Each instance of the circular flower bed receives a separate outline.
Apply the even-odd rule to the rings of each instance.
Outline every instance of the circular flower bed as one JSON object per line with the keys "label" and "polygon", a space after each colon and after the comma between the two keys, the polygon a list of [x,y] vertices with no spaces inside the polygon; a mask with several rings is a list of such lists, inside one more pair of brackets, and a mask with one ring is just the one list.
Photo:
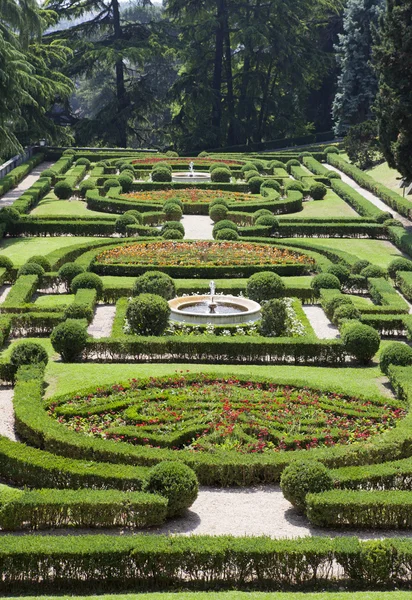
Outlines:
{"label": "circular flower bed", "polygon": [[250,202],[254,199],[250,195],[238,192],[230,192],[215,190],[204,190],[193,188],[194,189],[172,190],[166,190],[147,192],[142,192],[126,194],[122,194],[121,198],[135,201],[162,204],[172,199],[177,198],[184,203],[190,204],[201,203],[209,204],[216,199],[222,199],[230,203],[243,202]]}
{"label": "circular flower bed", "polygon": [[92,436],[146,446],[198,452],[212,452],[218,450],[252,453],[277,452],[355,443],[365,440],[394,426],[405,413],[400,403],[392,399],[367,400],[311,390],[280,386],[271,382],[216,378],[206,375],[178,375],[167,378],[153,378],[143,381],[132,380],[126,386],[116,385],[106,388],[98,388],[89,394],[67,396],[50,405],[49,413],[71,430]]}
{"label": "circular flower bed", "polygon": [[128,264],[148,265],[161,267],[166,266],[172,267],[176,266],[195,267],[199,265],[206,266],[232,266],[241,265],[252,266],[256,265],[263,266],[274,265],[295,264],[311,266],[316,262],[311,258],[303,254],[268,244],[261,244],[234,242],[214,242],[208,241],[186,242],[161,241],[163,242],[138,243],[110,248],[97,255],[96,262],[103,265]]}
{"label": "circular flower bed", "polygon": [[131,163],[135,165],[154,165],[160,162],[165,162],[171,165],[188,165],[192,162],[197,166],[206,166],[208,167],[213,164],[219,163],[231,166],[239,166],[243,165],[245,161],[225,159],[190,157],[174,157],[176,158],[168,157],[154,157],[150,156],[145,158],[132,160]]}

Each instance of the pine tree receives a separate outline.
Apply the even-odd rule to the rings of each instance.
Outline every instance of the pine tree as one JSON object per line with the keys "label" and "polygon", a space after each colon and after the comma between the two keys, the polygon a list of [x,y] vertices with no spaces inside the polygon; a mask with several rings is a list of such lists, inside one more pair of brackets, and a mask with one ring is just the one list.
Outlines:
{"label": "pine tree", "polygon": [[387,0],[387,12],[381,20],[377,43],[374,49],[375,64],[379,79],[379,89],[376,102],[376,110],[379,138],[386,158],[390,166],[397,169],[407,180],[412,180],[412,0]]}
{"label": "pine tree", "polygon": [[384,0],[349,0],[344,13],[344,33],[339,35],[339,43],[336,47],[336,60],[341,70],[337,84],[337,90],[332,109],[335,133],[340,135],[346,132],[350,126],[366,121],[372,117],[372,107],[378,88],[376,75],[371,64],[371,56],[373,41],[373,28],[376,27],[384,6]]}

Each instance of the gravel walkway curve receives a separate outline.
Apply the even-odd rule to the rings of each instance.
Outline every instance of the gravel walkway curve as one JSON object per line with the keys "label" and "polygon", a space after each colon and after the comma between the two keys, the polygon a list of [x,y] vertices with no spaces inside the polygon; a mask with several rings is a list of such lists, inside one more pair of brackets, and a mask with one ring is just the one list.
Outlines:
{"label": "gravel walkway curve", "polygon": [[10,205],[16,200],[39,179],[42,172],[50,167],[55,163],[51,162],[43,162],[38,166],[33,169],[17,186],[5,194],[0,198],[0,208],[6,206]]}
{"label": "gravel walkway curve", "polygon": [[13,391],[12,386],[0,385],[0,434],[11,439],[11,440],[16,441],[16,438],[14,428],[14,419],[13,396]]}
{"label": "gravel walkway curve", "polygon": [[327,317],[325,313],[321,307],[317,305],[312,305],[304,304],[302,307],[316,335],[320,339],[335,339],[339,337],[339,330]]}
{"label": "gravel walkway curve", "polygon": [[211,240],[213,239],[212,231],[213,229],[213,223],[209,216],[193,215],[184,215],[181,221],[185,229],[185,239],[196,240],[194,239]]}
{"label": "gravel walkway curve", "polygon": [[92,322],[89,326],[87,332],[93,337],[97,339],[99,338],[110,337],[112,329],[116,311],[116,305],[102,304],[96,307],[95,312],[94,318]]}

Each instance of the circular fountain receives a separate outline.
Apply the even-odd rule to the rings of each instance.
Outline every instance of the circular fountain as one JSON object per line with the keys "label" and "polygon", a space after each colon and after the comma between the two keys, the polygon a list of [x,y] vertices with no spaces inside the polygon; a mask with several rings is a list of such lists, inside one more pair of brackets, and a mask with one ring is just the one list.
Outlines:
{"label": "circular fountain", "polygon": [[254,322],[260,319],[261,315],[261,308],[259,304],[249,299],[237,297],[230,295],[216,295],[215,290],[215,283],[210,281],[210,294],[189,296],[175,298],[169,301],[169,305],[171,309],[171,320],[177,322],[181,322],[193,324],[204,325],[211,323],[215,325],[223,325],[247,323]]}
{"label": "circular fountain", "polygon": [[194,163],[190,161],[189,166],[189,172],[177,172],[172,174],[172,181],[179,183],[198,183],[211,180],[210,174],[203,172],[195,172],[194,167]]}

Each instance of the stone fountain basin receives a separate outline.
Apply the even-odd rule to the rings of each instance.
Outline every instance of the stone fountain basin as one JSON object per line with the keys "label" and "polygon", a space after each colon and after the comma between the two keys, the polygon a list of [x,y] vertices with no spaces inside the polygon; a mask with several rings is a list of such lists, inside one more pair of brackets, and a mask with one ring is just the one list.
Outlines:
{"label": "stone fountain basin", "polygon": [[237,297],[230,295],[218,295],[213,296],[213,302],[217,304],[236,305],[243,312],[227,312],[223,314],[206,313],[200,314],[191,310],[191,305],[199,303],[211,302],[211,295],[195,295],[175,298],[169,301],[169,305],[171,309],[171,314],[170,319],[173,321],[201,325],[205,325],[209,323],[216,325],[224,325],[248,323],[258,321],[261,317],[261,306],[257,303],[249,299]]}
{"label": "stone fountain basin", "polygon": [[210,181],[211,178],[209,173],[199,172],[194,172],[193,175],[190,175],[190,172],[176,172],[172,174],[172,181],[176,182],[193,183],[198,183],[204,181]]}

